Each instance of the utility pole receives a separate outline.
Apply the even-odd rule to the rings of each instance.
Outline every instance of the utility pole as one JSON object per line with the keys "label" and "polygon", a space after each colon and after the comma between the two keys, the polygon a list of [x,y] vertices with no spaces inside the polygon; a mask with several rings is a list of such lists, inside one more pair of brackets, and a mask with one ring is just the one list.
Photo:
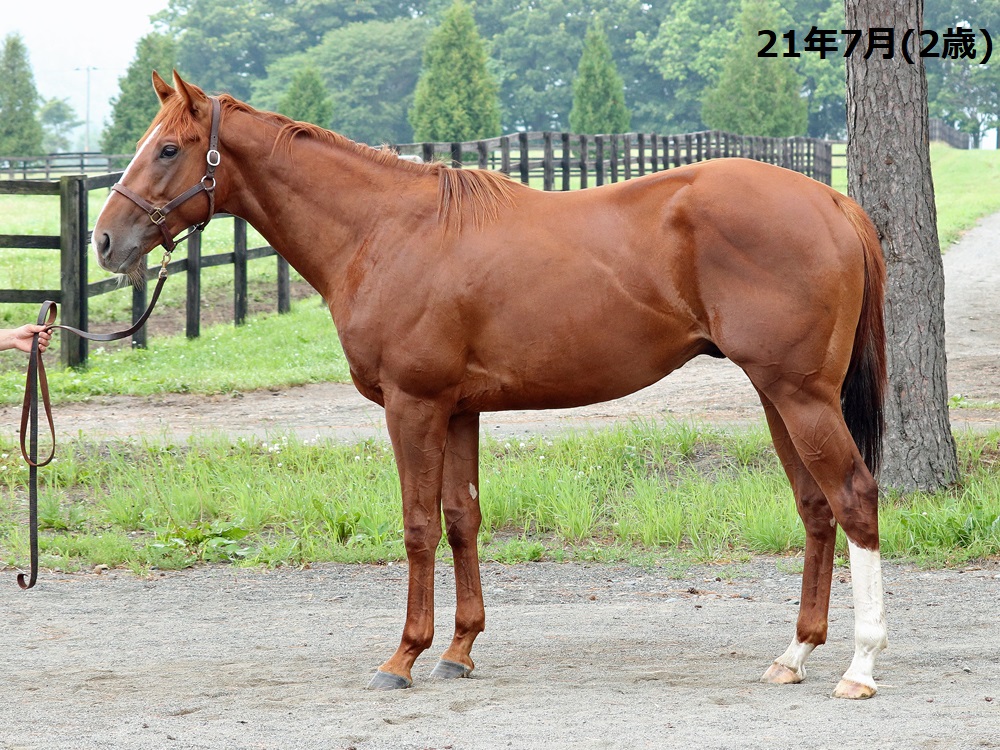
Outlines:
{"label": "utility pole", "polygon": [[99,69],[92,66],[74,68],[75,71],[86,71],[86,101],[85,124],[85,151],[90,152],[90,103],[91,81],[91,72]]}

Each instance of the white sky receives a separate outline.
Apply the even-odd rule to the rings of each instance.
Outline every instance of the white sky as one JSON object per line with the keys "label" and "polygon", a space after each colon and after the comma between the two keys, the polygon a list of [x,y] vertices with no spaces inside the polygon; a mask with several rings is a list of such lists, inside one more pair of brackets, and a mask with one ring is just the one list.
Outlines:
{"label": "white sky", "polygon": [[101,128],[110,115],[110,99],[118,94],[118,81],[134,58],[136,42],[153,29],[148,17],[166,8],[169,0],[97,0],[93,3],[82,0],[0,0],[0,41],[12,32],[19,32],[27,46],[38,92],[42,98],[68,98],[81,121],[86,119],[88,66],[90,81],[90,146],[95,151]]}

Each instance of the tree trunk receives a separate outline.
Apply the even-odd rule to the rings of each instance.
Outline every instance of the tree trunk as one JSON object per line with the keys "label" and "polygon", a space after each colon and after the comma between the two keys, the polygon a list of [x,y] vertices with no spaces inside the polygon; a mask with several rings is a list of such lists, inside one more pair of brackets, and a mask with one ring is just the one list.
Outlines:
{"label": "tree trunk", "polygon": [[[866,209],[879,231],[887,264],[886,313],[888,387],[885,405],[884,455],[880,480],[882,486],[903,490],[933,490],[956,481],[958,472],[956,449],[949,422],[944,333],[944,280],[929,155],[927,85],[922,61],[910,40],[912,65],[901,56],[900,43],[907,30],[922,28],[923,0],[845,0],[847,28],[861,30],[863,37],[847,61],[848,193]],[[863,59],[870,28],[894,27],[895,48],[892,59],[884,59],[882,49]]]}

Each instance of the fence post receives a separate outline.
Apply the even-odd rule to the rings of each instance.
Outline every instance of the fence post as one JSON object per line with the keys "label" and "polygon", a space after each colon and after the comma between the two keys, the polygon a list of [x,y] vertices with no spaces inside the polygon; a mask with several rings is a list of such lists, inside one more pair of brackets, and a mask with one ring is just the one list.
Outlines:
{"label": "fence post", "polygon": [[586,135],[579,135],[579,147],[580,187],[582,189],[588,187],[588,160],[589,140]]}
{"label": "fence post", "polygon": [[604,184],[605,173],[604,156],[604,135],[594,135],[595,151],[595,185],[600,186]]}
{"label": "fence post", "polygon": [[550,131],[543,131],[543,190],[548,191],[552,191],[554,187],[554,162],[553,133]]}
{"label": "fence post", "polygon": [[632,133],[627,133],[622,135],[623,145],[622,149],[623,153],[624,180],[630,180],[632,177]]}
{"label": "fence post", "polygon": [[278,314],[290,313],[291,307],[290,271],[288,262],[281,255],[277,255],[277,272]]}
{"label": "fence post", "polygon": [[489,151],[487,147],[487,143],[481,140],[476,142],[477,152],[477,167],[482,170],[488,169],[489,166],[488,161]]}
{"label": "fence post", "polygon": [[[87,246],[88,204],[84,176],[68,176],[60,179],[60,242],[61,264],[60,269],[61,309],[60,323],[85,330],[87,326]],[[61,361],[65,366],[76,367],[85,364],[88,352],[87,341],[64,330],[61,334]]]}
{"label": "fence post", "polygon": [[619,139],[618,134],[610,134],[610,141],[611,150],[610,163],[611,183],[617,183],[619,178]]}
{"label": "fence post", "polygon": [[561,187],[562,191],[568,191],[571,189],[570,178],[571,165],[570,146],[570,134],[563,131],[560,135],[562,150],[561,167],[562,173],[562,178]]}
{"label": "fence post", "polygon": [[459,142],[452,142],[450,145],[451,167],[461,168],[463,164],[462,144]]}
{"label": "fence post", "polygon": [[196,232],[188,237],[186,246],[187,251],[186,320],[186,338],[197,338],[200,334],[201,288],[201,232]]}
{"label": "fence post", "polygon": [[528,140],[528,133],[523,131],[518,134],[520,153],[519,165],[520,173],[520,179],[523,184],[530,184],[530,170]]}
{"label": "fence post", "polygon": [[[133,324],[138,321],[145,309],[147,304],[147,291],[148,285],[144,275],[141,282],[137,283],[133,279],[132,294],[132,320]],[[130,337],[133,348],[147,348],[148,336],[147,325],[144,325]],[[143,266],[145,266],[145,260],[143,260]]]}
{"label": "fence post", "polygon": [[814,164],[814,178],[828,185],[832,185],[832,144],[828,141],[821,141],[816,143],[817,154]]}
{"label": "fence post", "polygon": [[246,221],[238,217],[234,217],[234,325],[244,325],[247,314],[248,296],[247,261],[247,226]]}

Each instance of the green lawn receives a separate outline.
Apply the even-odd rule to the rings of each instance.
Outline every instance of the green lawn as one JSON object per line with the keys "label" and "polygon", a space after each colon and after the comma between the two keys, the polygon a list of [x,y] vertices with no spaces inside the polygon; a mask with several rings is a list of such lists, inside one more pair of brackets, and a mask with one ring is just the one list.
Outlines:
{"label": "green lawn", "polygon": [[938,229],[943,251],[957,240],[964,231],[972,227],[980,219],[1000,210],[1000,150],[960,150],[934,143],[931,150],[932,167],[938,216]]}
{"label": "green lawn", "polygon": [[[374,441],[352,445],[272,436],[268,441],[202,436],[185,444],[137,441],[94,444],[79,440],[61,445],[57,461],[42,470],[39,503],[41,564],[52,569],[86,570],[100,564],[129,567],[139,572],[211,562],[257,565],[301,564],[320,561],[374,562],[404,558],[399,488],[390,446]],[[482,448],[481,489],[483,559],[513,563],[529,559],[623,561],[643,565],[738,560],[753,554],[801,554],[805,537],[789,487],[763,428],[727,432],[679,423],[662,426],[635,424],[554,439],[486,440]],[[1000,433],[959,435],[963,482],[949,491],[883,499],[880,520],[883,556],[929,565],[953,565],[1000,554],[1000,477],[993,468]],[[10,439],[0,438],[0,551],[0,564],[17,565],[27,561],[25,470]],[[839,555],[847,553],[841,537]],[[440,555],[450,555],[443,541]]]}
{"label": "green lawn", "polygon": [[[931,143],[932,172],[935,190],[935,200],[938,216],[938,235],[943,252],[980,219],[1000,210],[1000,150],[965,150],[955,149],[942,143]],[[845,144],[834,144],[834,158],[833,187],[844,193],[847,193],[847,170],[836,165],[846,165]]]}

